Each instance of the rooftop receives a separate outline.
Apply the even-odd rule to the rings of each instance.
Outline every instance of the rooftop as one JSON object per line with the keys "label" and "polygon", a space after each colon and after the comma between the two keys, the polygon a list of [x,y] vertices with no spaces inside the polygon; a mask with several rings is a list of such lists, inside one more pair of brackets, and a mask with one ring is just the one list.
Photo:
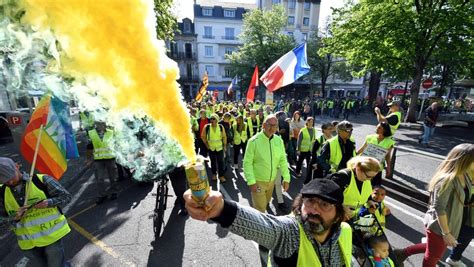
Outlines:
{"label": "rooftop", "polygon": [[206,7],[219,6],[223,7],[224,8],[236,8],[240,7],[246,9],[255,9],[258,7],[257,6],[256,2],[252,4],[248,3],[242,3],[238,1],[220,0],[196,0],[196,4]]}

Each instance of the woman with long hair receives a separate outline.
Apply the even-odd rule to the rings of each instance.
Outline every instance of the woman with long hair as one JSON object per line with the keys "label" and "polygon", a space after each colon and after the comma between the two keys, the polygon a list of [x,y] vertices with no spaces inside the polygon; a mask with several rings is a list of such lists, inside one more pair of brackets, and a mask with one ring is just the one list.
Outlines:
{"label": "woman with long hair", "polygon": [[290,160],[290,164],[295,164],[296,162],[296,149],[298,136],[301,129],[305,127],[305,121],[301,118],[301,114],[299,111],[295,111],[289,124],[290,124],[290,140],[288,148],[288,156]]}
{"label": "woman with long hair", "polygon": [[385,167],[385,163],[387,163],[386,173],[386,177],[390,177],[392,172],[391,167],[391,152],[395,143],[395,141],[391,137],[392,135],[389,123],[382,122],[377,125],[376,130],[376,134],[367,135],[364,143],[362,147],[357,151],[357,155],[371,156],[376,158],[381,162],[380,170],[377,174],[372,181],[372,185],[382,185],[382,171]]}
{"label": "woman with long hair", "polygon": [[375,177],[379,171],[380,165],[379,161],[375,158],[362,156],[357,156],[347,161],[347,168],[339,170],[338,172],[332,174],[327,177],[337,183],[344,191],[344,200],[343,204],[346,209],[346,218],[347,220],[353,217],[353,215],[358,213],[358,209],[366,203],[371,195],[372,191],[371,179]]}
{"label": "woman with long hair", "polygon": [[429,207],[424,220],[426,231],[426,243],[420,243],[413,245],[401,250],[396,250],[397,259],[402,262],[409,256],[416,254],[424,253],[423,266],[428,267],[435,266],[445,252],[447,246],[455,248],[458,244],[457,240],[463,223],[467,221],[472,221],[472,215],[470,211],[471,205],[470,199],[472,195],[472,178],[474,174],[474,144],[469,144],[466,143],[455,146],[449,153],[446,159],[442,161],[430,182],[428,188],[430,195]]}

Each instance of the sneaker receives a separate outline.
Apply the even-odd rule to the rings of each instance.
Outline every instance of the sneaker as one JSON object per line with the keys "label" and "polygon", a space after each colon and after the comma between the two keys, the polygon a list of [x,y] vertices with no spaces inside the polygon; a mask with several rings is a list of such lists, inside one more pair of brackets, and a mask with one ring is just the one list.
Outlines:
{"label": "sneaker", "polygon": [[460,267],[466,267],[466,265],[462,262],[459,260],[458,261],[452,260],[449,256],[446,261],[446,262],[449,266]]}
{"label": "sneaker", "polygon": [[405,252],[404,249],[394,249],[393,252],[395,256],[395,262],[399,263],[396,265],[399,266],[403,267],[404,265],[403,263],[408,257]]}

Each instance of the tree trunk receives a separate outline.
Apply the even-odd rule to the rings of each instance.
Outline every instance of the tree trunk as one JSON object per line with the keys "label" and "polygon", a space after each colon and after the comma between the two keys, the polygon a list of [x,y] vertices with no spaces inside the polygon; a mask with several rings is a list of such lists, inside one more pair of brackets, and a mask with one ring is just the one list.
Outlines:
{"label": "tree trunk", "polygon": [[375,71],[371,71],[369,81],[369,102],[372,102],[377,98],[377,94],[380,86],[380,81],[382,73],[380,72]]}
{"label": "tree trunk", "polygon": [[321,80],[321,94],[322,98],[323,98],[327,97],[325,95],[325,91],[326,83]]}
{"label": "tree trunk", "polygon": [[410,122],[415,123],[416,121],[416,115],[418,103],[419,93],[424,67],[425,64],[421,61],[417,60],[417,62],[415,68],[415,72],[413,76],[413,81],[410,91],[411,89],[411,98],[410,103],[407,114],[405,120],[405,122]]}

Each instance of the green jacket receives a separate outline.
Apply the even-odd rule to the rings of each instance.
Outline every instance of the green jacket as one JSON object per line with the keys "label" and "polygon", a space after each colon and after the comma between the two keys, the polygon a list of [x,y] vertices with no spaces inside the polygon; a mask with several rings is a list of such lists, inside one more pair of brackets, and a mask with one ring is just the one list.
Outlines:
{"label": "green jacket", "polygon": [[263,181],[265,182],[274,181],[277,173],[277,169],[280,169],[284,181],[290,183],[290,176],[288,164],[286,157],[285,148],[283,141],[280,136],[274,135],[270,139],[265,135],[263,131],[261,131],[248,140],[245,155],[243,161],[243,168],[245,177],[248,185],[252,185],[256,183],[256,181]]}

